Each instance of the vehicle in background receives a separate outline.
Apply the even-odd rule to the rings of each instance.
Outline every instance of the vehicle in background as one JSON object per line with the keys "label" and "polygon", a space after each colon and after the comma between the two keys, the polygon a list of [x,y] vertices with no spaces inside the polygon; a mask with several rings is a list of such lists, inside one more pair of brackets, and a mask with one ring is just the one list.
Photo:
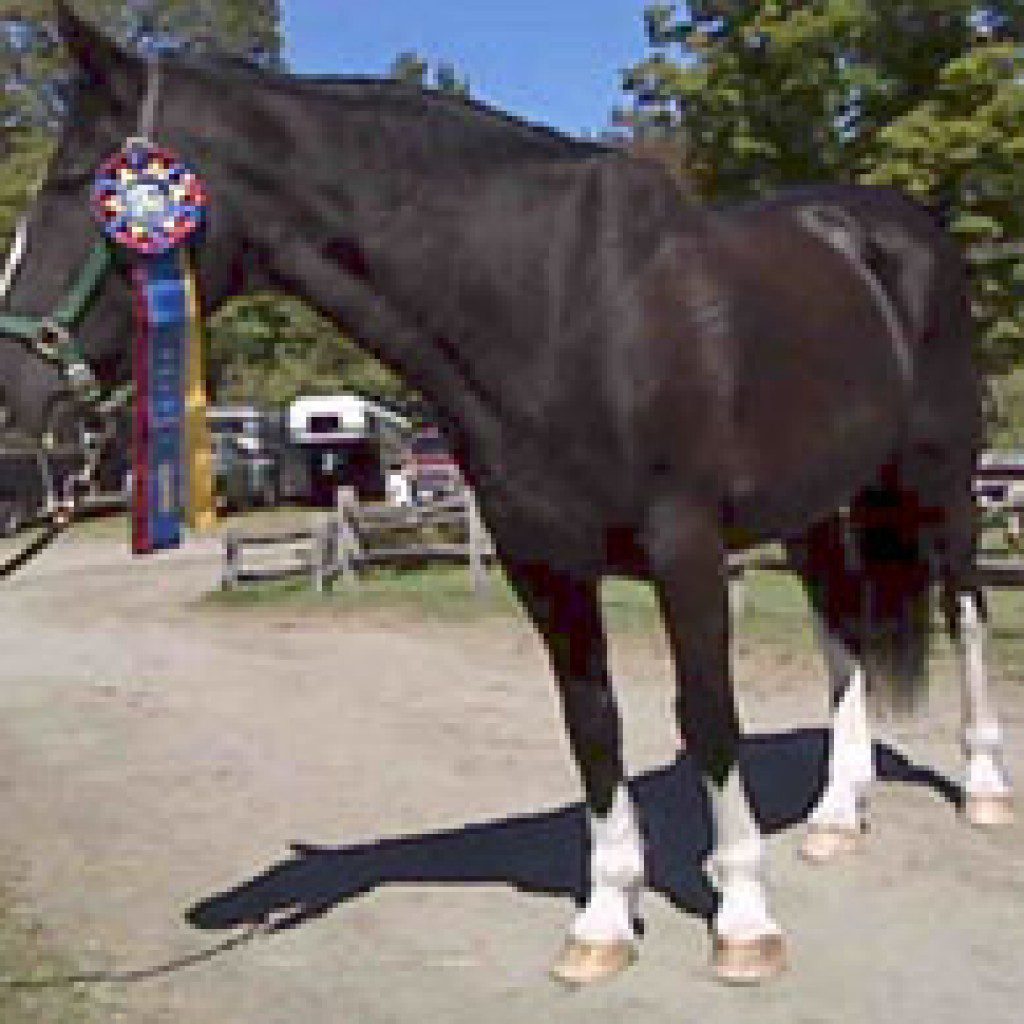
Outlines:
{"label": "vehicle in background", "polygon": [[283,496],[291,500],[322,507],[333,506],[338,488],[352,487],[361,501],[383,501],[387,496],[387,475],[400,464],[412,429],[410,421],[392,410],[358,395],[301,397],[292,403],[286,414],[286,438],[281,475]]}
{"label": "vehicle in background", "polygon": [[41,469],[37,456],[30,452],[13,449],[0,450],[0,537],[13,537],[42,514],[46,507],[46,492]]}
{"label": "vehicle in background", "polygon": [[280,497],[281,432],[276,416],[252,406],[213,407],[208,411],[207,418],[213,448],[215,492],[219,509],[223,511],[240,512],[256,507],[265,507],[275,505]]}
{"label": "vehicle in background", "polygon": [[459,493],[464,486],[462,476],[442,434],[436,427],[426,427],[417,432],[410,442],[407,466],[413,502],[436,500]]}
{"label": "vehicle in background", "polygon": [[980,511],[1004,524],[1006,543],[1012,548],[1018,550],[1024,547],[1024,453],[1009,451],[986,451],[980,455],[973,485],[974,495]]}
{"label": "vehicle in background", "polygon": [[[38,451],[26,442],[19,443],[8,440],[0,449],[0,537],[12,537],[28,526],[37,523],[52,511],[58,495],[64,494],[69,478],[80,469],[80,456],[77,448],[58,448],[44,461]],[[89,490],[78,494],[80,516],[87,517],[117,513],[126,507],[128,494],[126,480],[128,473],[127,444],[121,431],[122,424],[118,421],[114,426],[114,433],[102,446],[90,482]]]}

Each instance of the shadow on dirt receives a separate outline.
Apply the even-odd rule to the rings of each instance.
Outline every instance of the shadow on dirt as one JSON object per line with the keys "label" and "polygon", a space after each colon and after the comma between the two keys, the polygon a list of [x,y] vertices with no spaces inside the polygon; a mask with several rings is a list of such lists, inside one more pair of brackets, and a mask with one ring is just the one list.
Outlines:
{"label": "shadow on dirt", "polygon": [[[211,896],[187,910],[186,918],[192,926],[208,931],[264,922],[273,932],[293,928],[346,902],[388,884],[504,884],[526,892],[570,897],[579,902],[585,890],[585,813],[580,803],[559,810],[470,825],[458,829],[382,840],[371,844],[334,848],[294,845],[291,856],[231,890]],[[685,912],[709,920],[715,899],[701,868],[710,840],[706,801],[695,770],[685,756],[668,766],[642,775],[633,781],[633,792],[640,803],[647,836],[648,885]],[[821,788],[827,731],[810,729],[747,738],[742,752],[746,776],[762,827],[773,833],[803,820]],[[933,770],[915,765],[890,746],[875,744],[876,766],[880,780],[927,787],[955,805],[961,800],[960,788]]]}

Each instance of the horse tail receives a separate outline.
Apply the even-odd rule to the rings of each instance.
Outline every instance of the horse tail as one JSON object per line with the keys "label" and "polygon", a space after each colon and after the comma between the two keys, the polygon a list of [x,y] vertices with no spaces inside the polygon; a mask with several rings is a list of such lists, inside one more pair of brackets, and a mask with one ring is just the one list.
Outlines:
{"label": "horse tail", "polygon": [[862,582],[859,623],[860,653],[867,677],[870,697],[876,711],[909,715],[921,709],[926,701],[928,682],[927,670],[932,613],[932,592],[929,565],[921,540],[921,508],[913,492],[898,487],[892,471],[884,476],[881,483],[862,490],[850,505],[850,525]]}

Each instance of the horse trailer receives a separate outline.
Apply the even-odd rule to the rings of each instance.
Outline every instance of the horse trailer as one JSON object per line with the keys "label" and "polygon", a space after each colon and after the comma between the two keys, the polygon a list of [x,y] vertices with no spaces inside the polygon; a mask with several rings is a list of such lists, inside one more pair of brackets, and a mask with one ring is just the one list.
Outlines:
{"label": "horse trailer", "polygon": [[281,470],[282,496],[289,500],[321,507],[332,506],[339,487],[351,487],[362,501],[381,501],[386,499],[388,472],[400,464],[412,430],[412,422],[390,409],[355,394],[297,398],[286,411],[286,441]]}

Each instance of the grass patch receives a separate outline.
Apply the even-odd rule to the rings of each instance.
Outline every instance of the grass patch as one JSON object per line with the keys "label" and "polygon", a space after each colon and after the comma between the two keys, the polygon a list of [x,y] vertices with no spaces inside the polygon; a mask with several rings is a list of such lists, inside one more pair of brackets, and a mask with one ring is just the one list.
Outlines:
{"label": "grass patch", "polygon": [[[242,587],[233,591],[212,591],[202,602],[209,607],[237,609],[278,607],[341,615],[372,611],[390,610],[441,621],[473,621],[488,618],[510,618],[523,614],[515,594],[502,573],[491,571],[487,590],[479,596],[473,592],[469,571],[459,567],[433,567],[425,569],[381,569],[366,573],[354,587],[339,580],[330,596],[315,594],[307,580],[298,578]],[[655,599],[650,587],[629,581],[609,580],[603,588],[603,604],[610,628],[631,632],[647,632],[657,628],[660,621]]]}
{"label": "grass patch", "polygon": [[[285,608],[317,614],[356,615],[367,612],[393,612],[409,618],[448,622],[472,622],[487,619],[509,619],[523,614],[509,584],[500,573],[491,572],[489,590],[481,596],[474,595],[467,569],[446,567],[417,570],[379,570],[368,573],[352,588],[339,581],[330,596],[317,595],[303,579],[245,587],[233,592],[213,592],[201,602],[208,607],[232,609]],[[816,644],[804,592],[794,576],[782,572],[753,571],[746,574],[746,611],[733,626],[736,639],[763,647],[783,649],[794,654],[814,652]],[[612,632],[648,636],[662,628],[656,600],[649,585],[625,580],[606,580],[601,592],[606,622]],[[1005,674],[1024,676],[1024,590],[999,590],[989,593],[991,651]],[[934,620],[935,655],[948,658],[951,652],[937,607]]]}
{"label": "grass patch", "polygon": [[487,591],[479,596],[474,594],[468,570],[456,567],[440,567],[423,570],[382,569],[365,574],[355,586],[338,580],[331,595],[320,595],[313,590],[308,580],[297,578],[242,587],[236,590],[211,592],[203,601],[206,606],[233,609],[277,607],[343,616],[371,611],[393,611],[414,617],[447,621],[470,621],[491,617],[510,617],[517,613],[518,603],[503,576],[492,573]]}
{"label": "grass patch", "polygon": [[[96,1024],[110,1019],[109,1006],[102,1011],[90,992],[80,985],[21,987],[0,984],[0,1023],[5,1024]],[[74,972],[74,966],[46,945],[38,929],[15,908],[9,892],[0,887],[0,978],[44,982],[48,979],[65,977]]]}
{"label": "grass patch", "polygon": [[[480,596],[474,594],[468,569],[458,567],[434,567],[423,569],[381,569],[366,573],[354,587],[338,580],[332,594],[325,596],[314,593],[307,579],[299,578],[245,586],[233,591],[212,591],[201,602],[208,607],[228,609],[276,608],[342,615],[371,611],[392,611],[440,621],[474,621],[487,618],[510,618],[523,614],[512,589],[502,573],[491,571],[487,591]],[[751,611],[739,624],[739,632],[767,642],[776,639],[791,645],[796,634],[810,647],[812,639],[802,592],[795,580],[785,574],[748,573],[748,592]],[[630,634],[649,634],[661,628],[661,618],[654,592],[648,584],[612,578],[602,586],[602,605],[609,630]]]}

